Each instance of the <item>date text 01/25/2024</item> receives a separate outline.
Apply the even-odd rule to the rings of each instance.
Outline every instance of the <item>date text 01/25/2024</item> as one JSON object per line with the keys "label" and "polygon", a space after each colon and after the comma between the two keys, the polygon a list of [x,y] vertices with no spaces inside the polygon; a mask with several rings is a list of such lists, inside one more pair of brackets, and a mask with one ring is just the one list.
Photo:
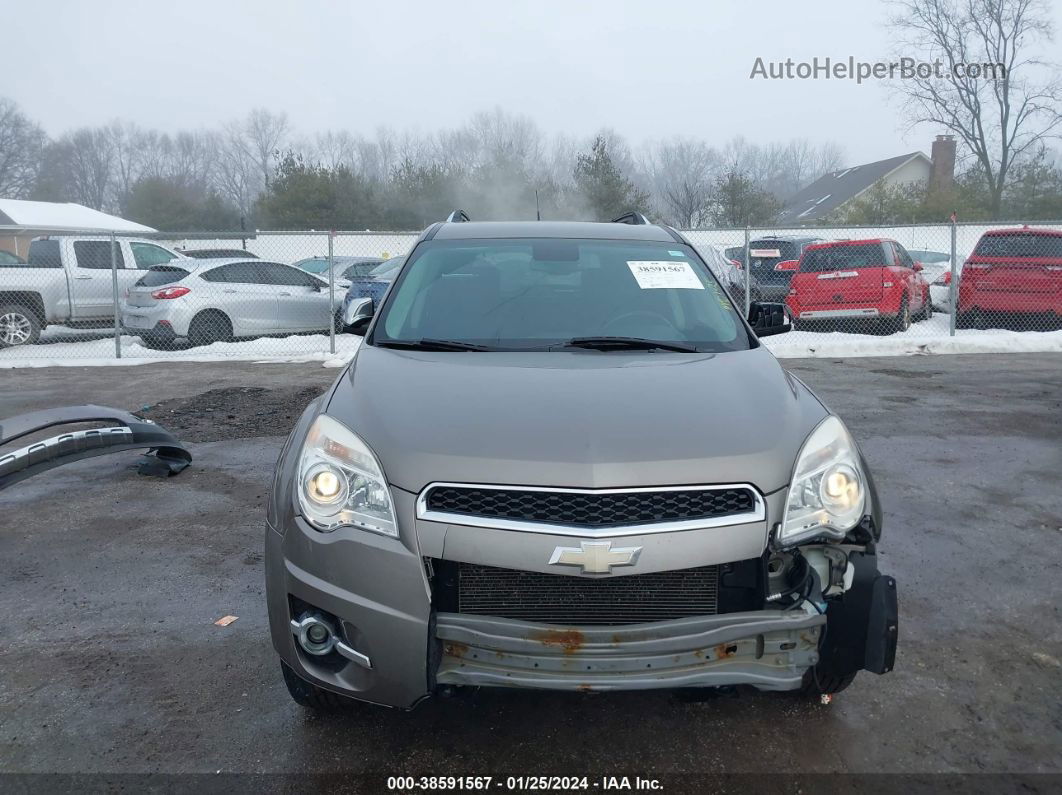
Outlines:
{"label": "date text 01/25/2024", "polygon": [[493,789],[502,789],[508,791],[556,791],[560,790],[639,791],[659,791],[664,788],[658,779],[626,776],[603,776],[596,780],[585,776],[510,776],[506,777],[478,776],[392,776],[387,779],[387,790],[396,792],[473,790],[486,791]]}

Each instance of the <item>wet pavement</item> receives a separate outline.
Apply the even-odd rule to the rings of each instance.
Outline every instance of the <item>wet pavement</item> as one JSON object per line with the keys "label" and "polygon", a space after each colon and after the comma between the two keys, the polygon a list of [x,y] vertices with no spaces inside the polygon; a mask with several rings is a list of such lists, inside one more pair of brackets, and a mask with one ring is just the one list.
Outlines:
{"label": "wet pavement", "polygon": [[[776,772],[1062,772],[1062,621],[1062,355],[1017,354],[783,361],[847,421],[873,469],[887,514],[879,564],[900,583],[901,636],[895,671],[887,676],[862,675],[828,707],[789,695],[746,692],[693,701],[664,692],[575,695],[486,689],[427,702],[410,714],[366,706],[336,716],[307,713],[289,699],[268,637],[262,565],[264,502],[283,432],[315,390],[323,391],[339,372],[311,364],[204,363],[4,371],[0,415],[75,402],[92,402],[140,411],[183,433],[196,459],[177,479],[139,478],[134,452],[69,464],[0,493],[0,770],[35,772],[285,772],[455,775]],[[224,628],[212,623],[226,614],[239,618]]]}

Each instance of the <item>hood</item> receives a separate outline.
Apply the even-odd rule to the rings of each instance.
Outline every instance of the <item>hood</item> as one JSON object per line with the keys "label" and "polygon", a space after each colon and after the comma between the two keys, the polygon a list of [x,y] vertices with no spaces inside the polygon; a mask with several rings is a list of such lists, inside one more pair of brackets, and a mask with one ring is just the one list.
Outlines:
{"label": "hood", "polygon": [[376,452],[390,484],[414,493],[433,481],[596,488],[750,482],[767,494],[787,484],[801,443],[828,412],[801,382],[786,373],[765,348],[715,354],[574,351],[570,352],[410,352],[364,345],[332,395],[326,412],[356,432]]}

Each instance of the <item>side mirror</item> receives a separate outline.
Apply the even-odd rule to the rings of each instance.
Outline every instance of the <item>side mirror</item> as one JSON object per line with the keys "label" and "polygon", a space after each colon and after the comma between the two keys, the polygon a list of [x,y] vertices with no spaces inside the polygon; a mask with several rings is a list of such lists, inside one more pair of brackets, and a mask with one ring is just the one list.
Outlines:
{"label": "side mirror", "polygon": [[751,302],[749,309],[748,321],[757,337],[764,337],[788,332],[793,329],[786,315],[785,305],[780,303],[758,302]]}
{"label": "side mirror", "polygon": [[914,262],[913,265],[913,270],[916,272],[920,272],[924,270],[924,266],[919,262]]}
{"label": "side mirror", "polygon": [[368,325],[374,315],[374,303],[371,297],[355,298],[343,311],[343,325],[356,335],[363,336]]}

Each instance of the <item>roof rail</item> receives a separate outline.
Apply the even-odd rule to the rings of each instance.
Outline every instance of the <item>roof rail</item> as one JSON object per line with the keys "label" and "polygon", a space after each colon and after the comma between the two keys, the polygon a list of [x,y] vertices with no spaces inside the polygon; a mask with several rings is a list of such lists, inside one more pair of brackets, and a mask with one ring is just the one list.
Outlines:
{"label": "roof rail", "polygon": [[621,223],[633,225],[648,225],[651,223],[644,214],[636,212],[630,212],[612,220],[611,223]]}
{"label": "roof rail", "polygon": [[447,222],[456,223],[467,222],[471,221],[470,217],[463,210],[455,209],[446,219]]}

